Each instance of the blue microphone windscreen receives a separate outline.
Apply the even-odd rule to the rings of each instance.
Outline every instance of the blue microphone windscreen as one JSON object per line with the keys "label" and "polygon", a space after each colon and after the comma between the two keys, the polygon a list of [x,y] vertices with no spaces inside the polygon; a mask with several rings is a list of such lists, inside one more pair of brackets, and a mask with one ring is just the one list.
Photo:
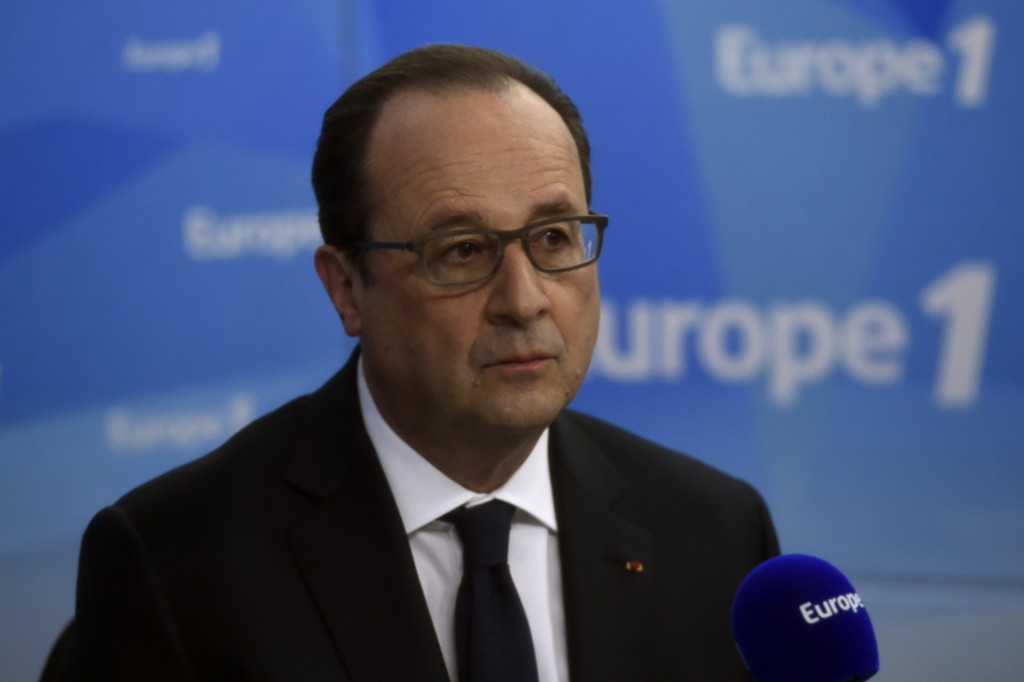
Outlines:
{"label": "blue microphone windscreen", "polygon": [[860,597],[848,579],[836,568],[824,560],[801,554],[789,554],[773,558],[756,567],[745,579],[736,594],[732,611],[733,634],[745,663],[757,682],[845,682],[867,680],[879,670],[877,643],[869,616]]}

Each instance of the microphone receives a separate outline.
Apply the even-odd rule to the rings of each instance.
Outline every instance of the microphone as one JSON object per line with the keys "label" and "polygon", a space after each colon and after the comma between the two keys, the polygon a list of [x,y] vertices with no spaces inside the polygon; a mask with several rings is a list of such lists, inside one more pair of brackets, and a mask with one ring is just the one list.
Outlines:
{"label": "microphone", "polygon": [[848,579],[836,568],[822,559],[802,554],[787,554],[770,559],[753,569],[740,586],[733,601],[732,614],[733,635],[745,664],[757,682],[859,682],[871,678],[880,669],[877,644],[869,616],[860,597]]}

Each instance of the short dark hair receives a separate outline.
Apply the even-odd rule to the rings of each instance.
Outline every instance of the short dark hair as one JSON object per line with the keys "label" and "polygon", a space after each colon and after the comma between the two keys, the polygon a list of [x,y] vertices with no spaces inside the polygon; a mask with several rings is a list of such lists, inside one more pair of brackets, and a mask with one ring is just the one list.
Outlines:
{"label": "short dark hair", "polygon": [[[371,133],[385,104],[398,93],[415,89],[441,93],[461,89],[480,89],[499,92],[518,82],[535,92],[558,113],[568,128],[577,148],[588,205],[591,198],[590,145],[578,109],[550,76],[509,55],[483,48],[448,44],[436,44],[415,49],[398,56],[354,83],[326,111],[312,166],[312,182],[319,209],[319,223],[324,242],[338,248],[347,248],[366,237],[366,226],[371,208],[368,201],[367,154]],[[366,273],[358,252],[354,255],[364,278]]]}

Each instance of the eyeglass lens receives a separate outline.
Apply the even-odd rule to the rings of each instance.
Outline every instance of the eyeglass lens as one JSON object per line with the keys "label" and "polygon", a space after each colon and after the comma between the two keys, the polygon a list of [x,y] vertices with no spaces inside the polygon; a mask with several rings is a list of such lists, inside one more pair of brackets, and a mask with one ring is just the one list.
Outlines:
{"label": "eyeglass lens", "polygon": [[[422,257],[427,276],[434,281],[445,283],[473,282],[489,276],[500,258],[504,241],[520,240],[518,233],[472,232],[460,232],[455,234],[439,235],[426,241],[423,246]],[[571,220],[562,222],[539,225],[527,231],[525,243],[534,264],[539,270],[551,272],[576,268],[597,258],[599,243],[599,230],[594,222]]]}

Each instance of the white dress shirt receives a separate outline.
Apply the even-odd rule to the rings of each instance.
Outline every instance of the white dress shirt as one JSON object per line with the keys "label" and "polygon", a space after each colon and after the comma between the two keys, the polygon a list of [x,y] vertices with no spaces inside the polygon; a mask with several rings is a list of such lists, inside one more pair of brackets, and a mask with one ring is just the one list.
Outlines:
{"label": "white dress shirt", "polygon": [[453,481],[418,454],[393,431],[380,414],[367,387],[360,357],[358,376],[359,396],[363,420],[396,501],[409,541],[418,575],[451,681],[458,682],[454,627],[455,599],[463,573],[461,542],[453,524],[439,518],[465,504],[477,504],[496,498],[516,506],[509,541],[509,563],[512,576],[528,619],[536,656],[540,682],[568,682],[563,599],[556,522],[548,463],[548,431],[544,431],[528,458],[503,486],[488,494],[472,492]]}

